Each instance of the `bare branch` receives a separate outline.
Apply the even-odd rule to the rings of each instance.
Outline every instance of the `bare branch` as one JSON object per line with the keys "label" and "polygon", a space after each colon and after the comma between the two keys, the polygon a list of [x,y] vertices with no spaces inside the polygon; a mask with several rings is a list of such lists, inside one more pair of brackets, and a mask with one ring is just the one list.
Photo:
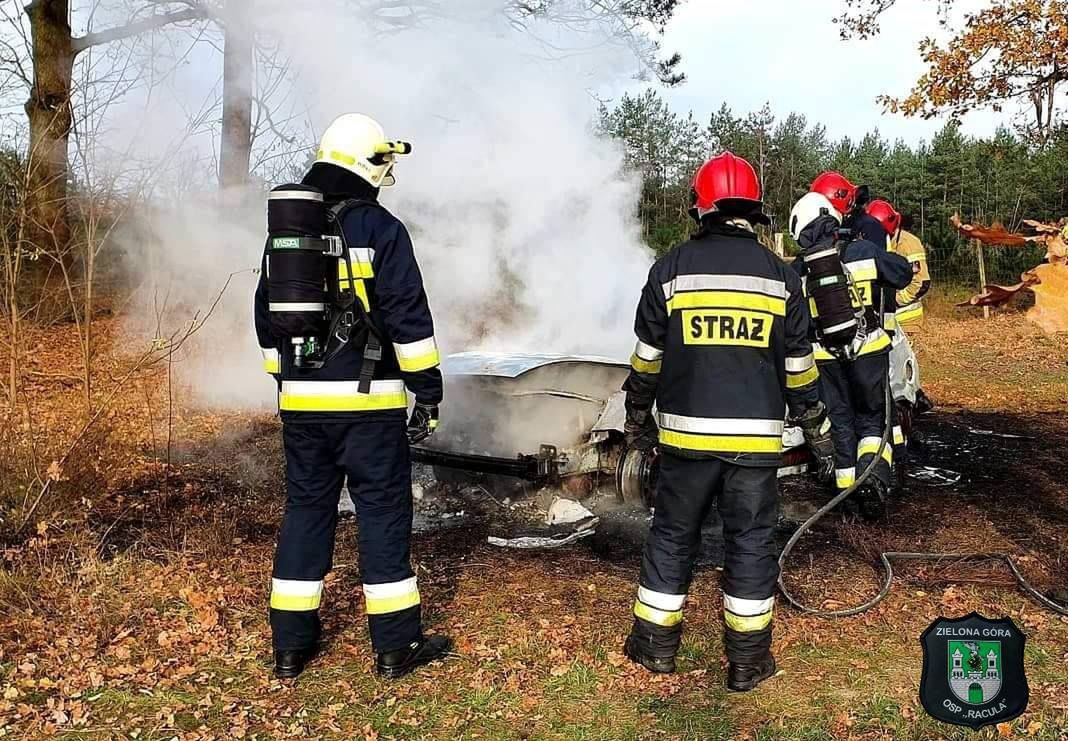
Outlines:
{"label": "bare branch", "polygon": [[118,27],[90,33],[72,40],[72,48],[76,54],[90,47],[131,37],[172,24],[205,19],[210,16],[205,8],[197,8],[156,15]]}

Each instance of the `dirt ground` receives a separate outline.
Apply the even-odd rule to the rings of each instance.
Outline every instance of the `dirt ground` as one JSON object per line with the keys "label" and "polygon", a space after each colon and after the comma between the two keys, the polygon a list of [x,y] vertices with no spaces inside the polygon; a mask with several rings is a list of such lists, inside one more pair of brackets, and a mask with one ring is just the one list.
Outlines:
{"label": "dirt ground", "polygon": [[[524,552],[491,547],[485,539],[537,508],[539,494],[506,505],[503,492],[444,492],[425,481],[414,550],[428,629],[455,637],[457,655],[405,681],[386,683],[374,677],[355,559],[356,523],[342,523],[323,613],[327,638],[324,654],[295,684],[271,677],[266,609],[270,564],[283,495],[279,426],[268,416],[206,414],[182,406],[180,390],[167,390],[164,368],[141,372],[61,466],[51,467],[84,422],[78,385],[69,379],[34,375],[30,412],[5,420],[12,455],[0,464],[14,482],[30,439],[41,471],[37,484],[6,492],[9,519],[34,501],[41,479],[53,482],[19,537],[9,537],[0,571],[0,736],[15,738],[466,738],[607,739],[1068,738],[1068,622],[1024,596],[1003,566],[949,562],[902,565],[889,598],[862,617],[831,621],[801,615],[780,602],[775,625],[780,674],[753,693],[729,696],[723,685],[715,523],[709,523],[706,550],[686,610],[686,634],[679,674],[657,678],[629,664],[620,653],[630,620],[645,513],[606,513],[596,536],[559,550]],[[810,603],[831,607],[858,602],[877,588],[877,554],[883,550],[994,551],[1014,554],[1028,578],[1046,593],[1068,590],[1068,341],[1040,334],[1011,312],[988,320],[937,308],[919,344],[925,386],[939,407],[919,423],[924,442],[911,461],[912,474],[885,522],[873,525],[833,514],[802,540],[789,568],[789,581]],[[962,616],[974,610],[990,617],[1010,616],[1027,634],[1026,666],[1031,696],[1029,710],[1017,721],[977,733],[935,723],[919,707],[920,634],[937,615]],[[99,401],[122,372],[121,333],[105,322]],[[36,369],[70,367],[61,328],[37,339]],[[783,486],[787,514],[816,497],[810,483],[792,479]],[[927,469],[961,475],[957,483],[916,479]]]}

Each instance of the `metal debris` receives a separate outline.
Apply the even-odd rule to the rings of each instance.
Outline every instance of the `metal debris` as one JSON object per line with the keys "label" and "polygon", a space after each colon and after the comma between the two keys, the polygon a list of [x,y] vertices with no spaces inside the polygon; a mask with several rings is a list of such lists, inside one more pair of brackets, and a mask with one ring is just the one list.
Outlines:
{"label": "metal debris", "polygon": [[937,486],[942,487],[955,485],[960,481],[962,474],[957,472],[946,469],[937,468],[925,466],[911,468],[908,472],[909,478],[931,486]]}
{"label": "metal debris", "polygon": [[545,519],[548,525],[565,525],[588,519],[594,516],[592,512],[575,500],[566,498],[556,497],[550,506]]}
{"label": "metal debris", "polygon": [[566,546],[593,535],[599,522],[599,517],[590,517],[579,522],[573,528],[565,529],[552,529],[520,532],[511,537],[489,536],[486,541],[493,546],[517,549],[551,549]]}
{"label": "metal debris", "polygon": [[1029,436],[1008,433],[1001,433],[989,430],[968,427],[966,428],[971,434],[994,437],[1005,439],[1032,440],[1035,439]]}

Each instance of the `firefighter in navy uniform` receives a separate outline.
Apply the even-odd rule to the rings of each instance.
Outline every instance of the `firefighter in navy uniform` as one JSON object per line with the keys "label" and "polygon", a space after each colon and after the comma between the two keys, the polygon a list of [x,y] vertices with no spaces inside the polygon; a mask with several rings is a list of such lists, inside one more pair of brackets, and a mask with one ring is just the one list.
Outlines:
{"label": "firefighter in navy uniform", "polygon": [[[320,638],[319,611],[325,575],[331,570],[340,489],[347,475],[359,523],[359,559],[371,640],[380,676],[398,677],[447,653],[451,645],[446,637],[422,635],[419,589],[409,560],[413,510],[409,443],[428,437],[436,426],[443,387],[432,317],[409,235],[402,223],[376,201],[381,185],[393,185],[393,156],[380,154],[385,137],[381,126],[366,116],[348,113],[334,121],[324,134],[316,160],[302,182],[323,193],[326,205],[337,207],[336,222],[349,248],[349,260],[327,258],[337,265],[338,293],[358,299],[381,337],[380,360],[364,359],[366,343],[348,342],[319,368],[297,367],[292,350],[271,332],[270,311],[276,309],[269,296],[265,269],[262,273],[255,300],[256,329],[266,368],[278,380],[287,480],[287,499],[274,562],[270,607],[276,675],[296,678],[315,654]],[[406,389],[415,396],[414,410],[408,419]],[[362,392],[360,374],[366,371],[373,377]]]}
{"label": "firefighter in navy uniform", "polygon": [[[819,368],[821,393],[831,420],[835,454],[835,479],[838,490],[844,490],[854,485],[858,471],[863,471],[879,452],[886,424],[886,389],[888,381],[891,340],[878,313],[881,305],[892,309],[894,292],[910,283],[912,272],[906,260],[871,241],[840,235],[843,216],[824,195],[812,191],[800,199],[791,212],[791,233],[803,250],[838,249],[843,267],[853,286],[854,309],[863,315],[865,330],[857,335],[850,347],[848,357],[840,357],[814,342],[814,353]],[[883,448],[872,475],[858,493],[861,511],[865,517],[876,518],[882,515],[890,486],[894,440]],[[806,272],[805,260],[792,263],[803,277]],[[819,315],[813,310],[813,326],[819,326]]]}
{"label": "firefighter in navy uniform", "polygon": [[843,218],[842,226],[857,236],[881,246],[886,246],[890,235],[885,229],[881,221],[870,214],[867,208],[870,198],[867,186],[855,186],[850,180],[840,173],[833,171],[821,173],[812,183],[809,191],[824,195]]}
{"label": "firefighter in navy uniform", "polygon": [[682,611],[699,548],[702,523],[715,500],[724,523],[725,553],[722,582],[729,689],[749,691],[776,671],[771,651],[773,598],[778,574],[773,529],[777,519],[777,468],[781,460],[784,417],[787,407],[821,457],[833,455],[827,418],[817,391],[818,372],[808,335],[809,317],[798,276],[758,241],[752,225],[767,222],[762,207],[759,183],[751,164],[727,152],[712,159],[699,170],[694,181],[694,215],[700,223],[698,234],[653,264],[638,305],[635,326],[638,341],[626,385],[627,443],[642,450],[659,445],[661,459],[653,524],[645,545],[633,627],[624,647],[627,657],[654,672],[673,672],[682,633]]}

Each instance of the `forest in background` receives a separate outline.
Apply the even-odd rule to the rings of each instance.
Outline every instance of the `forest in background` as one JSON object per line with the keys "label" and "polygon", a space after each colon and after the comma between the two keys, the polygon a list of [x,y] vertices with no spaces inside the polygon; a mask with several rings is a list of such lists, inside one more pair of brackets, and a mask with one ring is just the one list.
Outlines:
{"label": "forest in background", "polygon": [[[927,246],[934,276],[938,281],[975,285],[978,277],[976,251],[948,222],[955,212],[966,222],[1003,224],[1012,231],[1026,218],[1056,222],[1068,213],[1068,126],[1057,127],[1044,143],[1031,143],[1006,126],[988,138],[969,137],[951,120],[929,140],[912,145],[904,141],[889,142],[875,129],[857,138],[831,139],[824,125],[797,113],[777,114],[768,103],[757,112],[737,114],[726,103],[709,116],[672,111],[657,89],[625,96],[600,108],[601,131],[623,142],[629,167],[641,173],[643,185],[639,211],[645,241],[660,255],[687,236],[694,226],[687,213],[690,203],[690,185],[694,172],[709,155],[727,149],[752,162],[761,179],[774,231],[785,231],[790,208],[822,170],[838,170],[857,183],[870,185],[873,195],[893,202]],[[1015,283],[1020,273],[1042,258],[1041,249],[996,248],[986,253],[989,280]]]}

